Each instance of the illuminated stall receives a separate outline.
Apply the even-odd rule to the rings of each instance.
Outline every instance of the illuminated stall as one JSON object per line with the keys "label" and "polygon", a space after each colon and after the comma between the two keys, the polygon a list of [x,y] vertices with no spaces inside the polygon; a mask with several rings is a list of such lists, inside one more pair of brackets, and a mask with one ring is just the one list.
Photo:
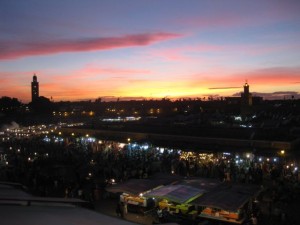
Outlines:
{"label": "illuminated stall", "polygon": [[260,194],[261,190],[260,186],[251,185],[228,185],[219,189],[209,192],[191,202],[191,203],[198,207],[197,208],[201,210],[199,217],[204,218],[215,220],[223,221],[232,223],[241,224],[247,219],[247,212],[251,211],[253,206],[252,204],[255,198]]}
{"label": "illuminated stall", "polygon": [[147,207],[147,200],[143,195],[148,192],[160,186],[161,186],[161,184],[157,182],[153,182],[152,180],[144,179],[132,179],[122,183],[116,184],[106,188],[107,191],[113,193],[120,193],[120,202],[122,202],[127,205],[131,205],[138,206]]}
{"label": "illuminated stall", "polygon": [[145,193],[145,197],[151,198],[156,200],[156,202],[160,209],[163,209],[168,211],[169,213],[174,214],[181,214],[196,213],[194,209],[195,208],[190,202],[202,195],[205,191],[204,190],[189,186],[185,185],[168,185],[159,188],[155,190],[151,191],[146,194]]}
{"label": "illuminated stall", "polygon": [[176,182],[183,177],[173,175],[161,174],[157,174],[149,179],[131,179],[123,183],[115,184],[106,188],[107,191],[111,193],[120,193],[120,201],[129,206],[137,206],[145,208],[149,208],[154,207],[155,203],[152,198],[147,197],[146,194],[163,186],[172,183]]}

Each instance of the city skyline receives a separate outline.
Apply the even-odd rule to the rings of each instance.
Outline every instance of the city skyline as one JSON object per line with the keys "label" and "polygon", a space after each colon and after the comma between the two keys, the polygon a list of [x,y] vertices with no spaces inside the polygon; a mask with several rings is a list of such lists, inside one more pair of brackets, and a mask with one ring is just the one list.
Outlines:
{"label": "city skyline", "polygon": [[297,0],[277,1],[240,1],[234,0],[226,1],[192,1],[186,2],[177,0],[151,1],[132,0],[126,1],[92,1],[39,1],[29,0],[25,2],[4,0],[0,2],[0,66],[1,96],[15,97],[25,102],[31,102],[31,88],[30,83],[35,73],[40,83],[40,95],[49,98],[53,96],[54,101],[67,100],[81,100],[103,98],[137,99],[144,98],[178,98],[214,96],[240,96],[244,84],[247,79],[252,93],[268,98],[282,98],[288,96],[300,97],[300,44],[299,40],[300,32],[300,4]]}

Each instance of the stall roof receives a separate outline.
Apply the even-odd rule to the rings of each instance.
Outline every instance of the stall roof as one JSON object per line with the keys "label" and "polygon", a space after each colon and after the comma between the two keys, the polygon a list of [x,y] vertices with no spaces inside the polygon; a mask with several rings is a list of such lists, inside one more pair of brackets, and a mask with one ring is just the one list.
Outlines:
{"label": "stall roof", "polygon": [[184,177],[179,175],[166,173],[165,173],[160,172],[155,174],[150,177],[149,178],[149,179],[158,181],[160,183],[163,185],[167,185],[172,183],[176,183],[182,180],[183,178],[184,180]]}
{"label": "stall roof", "polygon": [[193,199],[203,194],[205,191],[200,189],[189,186],[183,185],[167,185],[169,186],[164,186],[160,188],[154,190],[144,195],[147,197],[163,198],[173,202],[180,203],[180,204],[191,201]]}
{"label": "stall roof", "polygon": [[0,204],[16,204],[23,205],[21,204],[44,203],[48,203],[46,204],[53,203],[68,203],[72,204],[77,203],[85,203],[87,202],[80,199],[72,198],[62,198],[46,197],[42,197],[34,196],[26,192],[25,187],[17,183],[1,182],[0,183]]}
{"label": "stall roof", "polygon": [[179,180],[183,178],[180,176],[164,174],[165,173],[159,173],[148,179],[131,179],[122,183],[115,184],[106,188],[107,192],[118,193],[126,193],[130,194],[135,195],[149,191],[158,187],[179,181]]}
{"label": "stall roof", "polygon": [[0,199],[3,198],[10,198],[8,197],[17,198],[23,198],[30,197],[33,196],[25,192],[24,187],[20,184],[16,183],[4,182],[0,182]]}
{"label": "stall roof", "polygon": [[22,224],[23,225],[41,225],[39,224],[48,225],[77,225],[81,224],[88,225],[97,225],[101,224],[118,225],[132,225],[137,224],[132,222],[101,214],[94,211],[78,207],[70,206],[67,205],[63,206],[45,206],[37,205],[26,207],[18,205],[0,205],[0,210],[1,224],[10,225]]}
{"label": "stall roof", "polygon": [[204,190],[207,192],[211,191],[217,188],[219,188],[225,184],[218,179],[208,178],[189,178],[180,181],[179,184],[185,185],[197,188]]}
{"label": "stall roof", "polygon": [[126,193],[134,195],[138,195],[145,192],[153,189],[161,185],[161,184],[157,182],[153,182],[152,180],[146,179],[131,179],[123,183],[114,184],[114,185],[105,188],[108,192],[117,193]]}
{"label": "stall roof", "polygon": [[247,203],[251,198],[256,196],[260,193],[261,189],[259,186],[246,184],[242,185],[238,185],[228,185],[207,193],[191,202],[193,203],[192,204],[209,207],[223,209],[223,210],[232,211],[236,211]]}
{"label": "stall roof", "polygon": [[[79,224],[92,225],[106,224],[115,225],[134,225],[135,223],[101,214],[97,212],[73,205],[76,202],[85,202],[78,199],[54,198],[48,198],[36,197],[26,193],[20,184],[0,182],[0,212],[1,224],[10,225],[20,224],[25,225],[41,225],[39,224],[48,225],[75,225]],[[26,201],[32,201],[32,204],[24,206],[21,202]]]}

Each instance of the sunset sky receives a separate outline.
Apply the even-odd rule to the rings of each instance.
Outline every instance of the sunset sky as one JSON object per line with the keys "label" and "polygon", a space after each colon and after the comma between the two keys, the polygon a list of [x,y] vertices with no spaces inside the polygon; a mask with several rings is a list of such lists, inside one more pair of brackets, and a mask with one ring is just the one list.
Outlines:
{"label": "sunset sky", "polygon": [[250,93],[268,98],[300,97],[300,0],[123,0],[0,0],[0,96],[16,97],[26,103],[31,101],[30,87],[33,74],[36,74],[40,83],[40,95],[57,101],[64,100],[83,100],[101,97],[105,99],[164,98],[219,96],[231,96],[239,94],[246,79],[250,86]]}

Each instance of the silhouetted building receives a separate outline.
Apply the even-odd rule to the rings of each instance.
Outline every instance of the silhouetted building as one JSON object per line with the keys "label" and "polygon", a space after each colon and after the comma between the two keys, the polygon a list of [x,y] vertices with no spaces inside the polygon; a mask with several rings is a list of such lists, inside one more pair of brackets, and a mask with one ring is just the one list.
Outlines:
{"label": "silhouetted building", "polygon": [[39,82],[37,81],[37,77],[34,73],[33,80],[31,83],[31,88],[32,98],[32,102],[38,99],[39,97]]}
{"label": "silhouetted building", "polygon": [[252,110],[252,95],[249,91],[249,86],[247,82],[247,80],[244,85],[244,91],[245,92],[241,93],[241,114],[245,116],[251,114]]}
{"label": "silhouetted building", "polygon": [[241,93],[241,98],[242,102],[241,102],[243,105],[250,106],[252,105],[252,95],[249,91],[249,86],[246,80],[246,83],[244,85],[244,91],[245,92]]}

